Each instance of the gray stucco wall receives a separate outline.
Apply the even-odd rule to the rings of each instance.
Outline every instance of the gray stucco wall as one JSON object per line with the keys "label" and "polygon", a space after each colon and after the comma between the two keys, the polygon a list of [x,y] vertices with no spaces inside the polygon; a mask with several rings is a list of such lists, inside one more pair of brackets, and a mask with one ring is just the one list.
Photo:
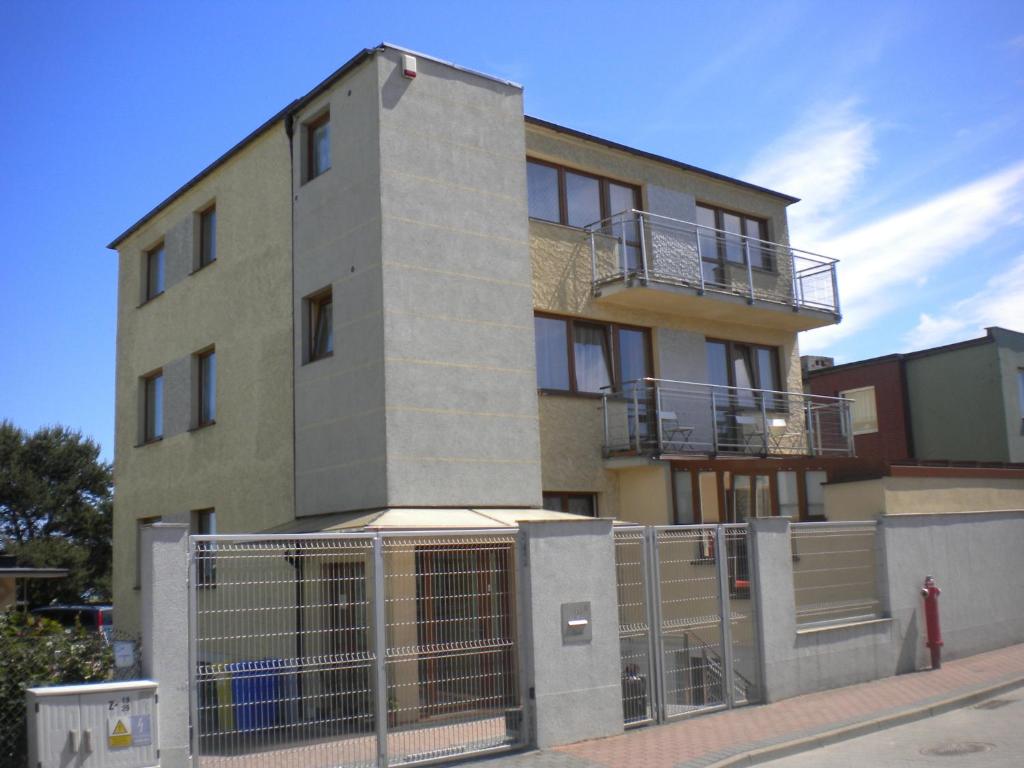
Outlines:
{"label": "gray stucco wall", "polygon": [[906,364],[907,387],[911,408],[911,420],[915,455],[918,459],[1007,461],[1006,420],[1002,394],[1002,382],[996,345],[982,344],[909,359]]}
{"label": "gray stucco wall", "polygon": [[387,451],[387,504],[399,506],[535,506],[541,503],[539,443],[525,181],[525,147],[521,89],[420,57],[418,78],[411,80],[402,77],[399,51],[385,50],[376,57],[380,86],[381,226]]}
{"label": "gray stucco wall", "polygon": [[[623,721],[615,562],[610,520],[582,520],[569,522],[520,522],[519,567],[521,634],[523,638],[526,691],[533,691],[533,697],[526,696],[533,745],[542,748],[622,733]],[[563,644],[561,604],[571,602],[590,602],[592,641],[580,644]]]}
{"label": "gray stucco wall", "polygon": [[[293,288],[295,392],[295,479],[297,516],[383,506],[387,503],[385,469],[384,365],[380,231],[379,96],[376,66],[372,60],[362,65],[309,105],[297,118],[293,139],[294,284]],[[310,363],[304,337],[308,332],[305,297],[329,287],[333,294],[334,354]],[[326,109],[330,109],[331,169],[304,183],[305,139],[303,125]]]}

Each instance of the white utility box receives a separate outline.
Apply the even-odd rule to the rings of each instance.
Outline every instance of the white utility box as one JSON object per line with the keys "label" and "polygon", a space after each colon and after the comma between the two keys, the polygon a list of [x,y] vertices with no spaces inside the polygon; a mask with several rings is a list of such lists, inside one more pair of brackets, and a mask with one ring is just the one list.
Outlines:
{"label": "white utility box", "polygon": [[152,681],[127,681],[121,682],[30,688],[26,693],[28,733],[29,768],[153,768],[159,765],[159,753],[157,737],[157,683]]}

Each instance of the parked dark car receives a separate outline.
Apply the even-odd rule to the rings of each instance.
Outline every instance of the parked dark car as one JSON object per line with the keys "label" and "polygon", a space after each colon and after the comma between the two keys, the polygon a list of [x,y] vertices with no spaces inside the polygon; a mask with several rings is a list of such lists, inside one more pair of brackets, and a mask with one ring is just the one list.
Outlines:
{"label": "parked dark car", "polygon": [[61,605],[57,606],[49,606],[33,609],[31,614],[55,621],[68,628],[80,626],[84,629],[101,632],[108,641],[112,638],[113,626],[113,611],[111,605]]}

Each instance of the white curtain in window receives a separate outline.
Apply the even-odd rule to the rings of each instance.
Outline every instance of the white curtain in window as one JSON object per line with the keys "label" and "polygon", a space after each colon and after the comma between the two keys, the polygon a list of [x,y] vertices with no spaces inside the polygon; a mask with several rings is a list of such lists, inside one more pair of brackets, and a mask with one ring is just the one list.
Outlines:
{"label": "white curtain in window", "polygon": [[603,326],[593,326],[581,324],[574,324],[574,348],[577,391],[583,392],[600,393],[611,384],[611,374],[607,332]]}

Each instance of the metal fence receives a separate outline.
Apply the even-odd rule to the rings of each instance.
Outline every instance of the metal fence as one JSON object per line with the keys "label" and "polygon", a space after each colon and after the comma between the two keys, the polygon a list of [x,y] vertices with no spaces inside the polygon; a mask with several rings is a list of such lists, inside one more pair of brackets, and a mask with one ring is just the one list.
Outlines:
{"label": "metal fence", "polygon": [[797,625],[809,626],[869,619],[881,616],[876,569],[877,523],[868,522],[795,523],[791,525],[791,540],[793,560],[793,582]]}
{"label": "metal fence", "polygon": [[624,527],[615,531],[619,605],[619,624],[625,724],[630,725],[656,720],[664,721],[699,712],[707,712],[757,701],[759,676],[756,637],[751,599],[747,525],[699,525],[640,528]]}
{"label": "metal fence", "polygon": [[455,534],[327,534],[284,536],[193,536],[190,545],[193,756],[199,766],[399,766],[519,746],[523,737],[515,607],[514,534],[459,532]]}

